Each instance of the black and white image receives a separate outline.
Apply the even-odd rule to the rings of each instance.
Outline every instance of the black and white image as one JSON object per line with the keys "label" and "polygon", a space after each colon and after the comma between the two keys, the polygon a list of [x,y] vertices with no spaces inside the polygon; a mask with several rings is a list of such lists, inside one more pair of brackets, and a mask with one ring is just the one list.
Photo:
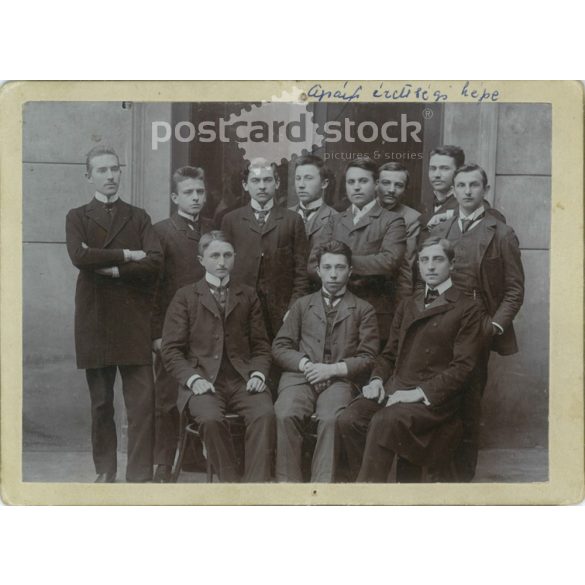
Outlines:
{"label": "black and white image", "polygon": [[547,103],[455,103],[333,101],[284,94],[266,102],[29,101],[23,107],[23,424],[22,478],[24,482],[126,483],[517,483],[546,482],[549,477],[549,261],[551,218],[551,106]]}

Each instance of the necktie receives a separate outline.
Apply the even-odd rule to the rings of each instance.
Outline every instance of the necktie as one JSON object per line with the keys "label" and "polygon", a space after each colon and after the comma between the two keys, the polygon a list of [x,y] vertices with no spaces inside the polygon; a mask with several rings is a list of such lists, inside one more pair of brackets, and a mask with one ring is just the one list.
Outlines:
{"label": "necktie", "polygon": [[269,212],[270,211],[258,211],[258,209],[255,213],[258,224],[263,228],[266,222],[266,218]]}
{"label": "necktie", "polygon": [[338,301],[343,297],[343,294],[337,295],[333,295],[328,293],[324,291],[322,291],[322,295],[325,300],[326,305],[330,308],[332,308],[336,303]]}
{"label": "necktie", "polygon": [[223,313],[225,311],[225,307],[227,298],[227,286],[219,286],[209,285],[211,290],[212,294],[219,305]]}
{"label": "necktie", "polygon": [[303,216],[303,220],[305,224],[307,223],[310,217],[314,211],[317,211],[314,209],[306,209],[301,207],[299,208]]}
{"label": "necktie", "polygon": [[483,218],[485,214],[483,213],[482,213],[474,219],[461,219],[461,229],[462,233],[466,233],[469,229],[471,225],[479,221]]}
{"label": "necktie", "polygon": [[425,296],[425,306],[428,305],[438,298],[440,295],[438,290],[429,288]]}

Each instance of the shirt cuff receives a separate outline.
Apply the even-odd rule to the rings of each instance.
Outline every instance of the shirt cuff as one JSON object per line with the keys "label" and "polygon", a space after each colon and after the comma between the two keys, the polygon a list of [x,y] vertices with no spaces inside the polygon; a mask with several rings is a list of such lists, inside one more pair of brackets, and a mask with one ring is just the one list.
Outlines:
{"label": "shirt cuff", "polygon": [[299,362],[299,368],[300,372],[304,372],[304,368],[308,362],[310,362],[309,358],[305,357],[303,357]]}
{"label": "shirt cuff", "polygon": [[347,365],[345,361],[342,361],[335,364],[334,365],[335,370],[334,371],[334,377],[347,377],[348,373],[348,369]]}
{"label": "shirt cuff", "polygon": [[202,377],[196,374],[190,377],[185,384],[188,389],[192,389],[191,387],[193,383],[197,381],[198,379],[202,379]]}
{"label": "shirt cuff", "polygon": [[263,373],[259,371],[255,371],[251,373],[250,378],[255,377],[256,377],[262,380],[262,382],[265,382],[265,377]]}
{"label": "shirt cuff", "polygon": [[499,332],[498,331],[497,335],[502,335],[504,332],[504,330],[502,326],[497,323],[492,321],[492,325],[493,325],[497,328]]}
{"label": "shirt cuff", "polygon": [[420,386],[416,388],[422,393],[423,397],[423,401],[421,402],[427,406],[431,406],[431,402],[428,399],[422,388]]}
{"label": "shirt cuff", "polygon": [[123,249],[124,258],[124,262],[129,262],[130,260],[130,250],[128,249]]}
{"label": "shirt cuff", "polygon": [[118,278],[120,277],[120,273],[118,268],[117,266],[113,266],[112,269],[112,277],[114,278]]}

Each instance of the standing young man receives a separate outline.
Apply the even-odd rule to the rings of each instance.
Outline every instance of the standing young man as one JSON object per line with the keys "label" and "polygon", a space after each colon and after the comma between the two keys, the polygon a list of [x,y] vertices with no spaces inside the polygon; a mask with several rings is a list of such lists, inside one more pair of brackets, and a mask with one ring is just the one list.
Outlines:
{"label": "standing young man", "polygon": [[98,483],[115,482],[117,469],[117,439],[114,418],[114,383],[117,371],[121,373],[128,420],[128,459],[126,478],[128,482],[145,482],[152,480],[154,425],[154,387],[152,371],[151,334],[152,298],[161,263],[160,243],[146,212],[121,200],[118,195],[121,176],[119,157],[113,149],[106,146],[97,146],[88,153],[86,160],[86,178],[96,191],[90,203],[69,211],[66,222],[66,239],[68,253],[74,266],[79,269],[75,301],[75,342],[78,368],[86,370],[92,409],[92,448]]}
{"label": "standing young man", "polygon": [[[348,163],[345,175],[346,191],[352,204],[334,219],[332,226],[324,236],[325,242],[334,239],[347,244],[352,252],[352,273],[348,286],[355,295],[365,300],[373,306],[377,315],[380,339],[383,343],[387,339],[395,303],[396,282],[406,249],[406,233],[404,219],[397,213],[383,209],[376,198],[376,186],[378,178],[378,167],[374,161],[368,158],[361,158]],[[313,254],[309,263],[309,270],[314,271],[316,266]]]}
{"label": "standing young man", "polygon": [[270,346],[266,333],[258,298],[253,288],[230,280],[235,255],[233,246],[221,231],[211,231],[201,237],[199,244],[199,260],[205,270],[204,278],[179,290],[168,308],[163,329],[162,356],[165,367],[176,380],[181,388],[178,400],[179,411],[188,408],[191,416],[197,422],[210,461],[221,482],[236,482],[241,479],[225,414],[232,411],[242,416],[246,425],[245,440],[245,467],[243,482],[270,482],[274,452],[275,426],[273,404],[265,382],[271,363]]}
{"label": "standing young man", "polygon": [[267,330],[270,340],[276,335],[291,304],[309,291],[309,281],[306,268],[308,251],[307,238],[303,222],[297,213],[274,206],[274,199],[279,183],[276,165],[270,164],[264,159],[259,158],[253,160],[244,173],[242,184],[251,197],[250,204],[226,214],[222,221],[222,230],[236,249],[240,251],[234,269],[233,277],[257,290]]}
{"label": "standing young man", "polygon": [[387,210],[397,213],[404,219],[406,228],[406,252],[400,268],[400,273],[398,277],[397,290],[398,300],[412,296],[414,285],[413,269],[416,258],[417,243],[420,232],[420,213],[402,202],[410,180],[410,175],[407,169],[402,164],[395,162],[390,162],[381,166],[379,170],[379,177],[377,185],[377,194],[380,205]]}
{"label": "standing young man", "polygon": [[481,398],[487,382],[487,372],[490,350],[496,351],[501,355],[510,355],[519,351],[512,322],[523,304],[524,288],[524,275],[518,239],[513,229],[498,219],[499,214],[487,208],[484,198],[490,188],[485,171],[479,165],[469,164],[458,168],[454,176],[455,197],[458,203],[458,210],[452,218],[436,226],[431,233],[451,241],[455,250],[454,270],[452,276],[454,285],[474,300],[483,313],[484,346],[470,380],[464,398],[464,439],[456,460],[461,480],[471,481],[475,473],[477,461],[481,407]]}
{"label": "standing young man", "polygon": [[198,247],[201,236],[212,230],[212,221],[202,217],[201,213],[206,201],[206,188],[203,168],[186,166],[176,170],[172,176],[172,188],[171,199],[178,208],[170,217],[154,225],[162,246],[164,262],[155,300],[152,325],[153,347],[155,354],[155,388],[156,402],[154,462],[157,466],[154,478],[155,482],[165,483],[170,481],[178,438],[179,415],[177,408],[177,381],[165,371],[160,354],[164,318],[169,305],[178,289],[201,279],[205,273],[203,266],[197,261]]}
{"label": "standing young man", "polygon": [[346,290],[352,267],[352,253],[348,246],[340,242],[331,241],[319,247],[316,253],[317,272],[322,282],[322,290],[297,300],[273,343],[273,358],[283,370],[275,406],[277,425],[276,481],[302,482],[301,462],[302,434],[310,416],[315,412],[318,420],[317,441],[312,461],[311,482],[334,482],[338,450],[338,440],[336,432],[336,418],[351,400],[361,380],[368,376],[379,347],[376,317],[371,305]]}
{"label": "standing young man", "polygon": [[451,244],[445,239],[430,237],[420,245],[418,256],[419,270],[426,287],[400,304],[393,322],[391,335],[384,350],[377,360],[369,382],[362,390],[362,396],[355,400],[338,418],[338,427],[348,459],[351,479],[366,482],[386,482],[396,454],[416,466],[434,465],[433,443],[436,431],[444,424],[458,417],[465,381],[473,369],[482,343],[481,315],[476,303],[454,287],[450,277],[454,255]]}

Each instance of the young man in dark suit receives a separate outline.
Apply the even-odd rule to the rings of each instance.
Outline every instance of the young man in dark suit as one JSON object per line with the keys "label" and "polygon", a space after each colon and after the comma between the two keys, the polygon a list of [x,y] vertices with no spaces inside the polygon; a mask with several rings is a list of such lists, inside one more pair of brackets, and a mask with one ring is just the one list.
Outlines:
{"label": "young man in dark suit", "polygon": [[88,153],[86,160],[86,178],[96,191],[91,203],[69,211],[66,222],[67,250],[72,262],[79,270],[75,301],[75,335],[77,367],[85,370],[90,393],[92,413],[92,448],[98,483],[115,482],[117,469],[117,442],[113,403],[116,372],[120,370],[128,419],[128,459],[126,479],[131,482],[144,482],[152,480],[154,425],[154,387],[152,371],[151,328],[152,298],[161,263],[161,251],[159,242],[146,211],[123,202],[118,196],[121,174],[119,159],[113,148],[97,146]]}
{"label": "young man in dark suit", "polygon": [[486,335],[486,341],[465,393],[464,407],[464,439],[456,459],[460,480],[469,481],[474,477],[477,458],[482,395],[487,381],[487,372],[490,350],[496,351],[501,355],[510,355],[519,351],[512,322],[523,304],[524,288],[524,275],[518,239],[513,229],[500,220],[501,215],[486,206],[485,197],[490,189],[485,171],[476,164],[467,164],[456,170],[454,177],[455,196],[458,203],[458,210],[452,218],[436,226],[431,233],[447,239],[453,243],[455,251],[455,262],[452,276],[454,285],[476,301],[482,312],[483,329]]}
{"label": "young man in dark suit", "polygon": [[420,232],[420,213],[402,202],[410,180],[409,170],[400,163],[390,162],[381,166],[379,170],[379,177],[377,185],[377,193],[379,204],[387,210],[397,213],[404,219],[406,228],[406,252],[400,268],[397,285],[397,291],[398,301],[412,295],[414,288],[413,268],[416,260],[416,251],[418,239]]}
{"label": "young man in dark suit", "polygon": [[[288,209],[298,213],[304,223],[310,251],[324,242],[323,238],[338,212],[331,207],[324,203],[324,196],[329,184],[329,173],[321,158],[313,155],[298,157],[295,162],[295,190],[299,200],[297,205]],[[314,290],[318,290],[321,282],[315,279]]]}
{"label": "young man in dark suit", "polygon": [[460,147],[452,145],[443,145],[432,150],[430,154],[428,172],[428,177],[433,189],[433,203],[426,206],[420,219],[423,230],[429,229],[453,216],[458,205],[454,196],[453,179],[456,169],[465,163],[465,153]]}
{"label": "young man in dark suit", "polygon": [[[348,286],[355,295],[365,300],[374,307],[378,320],[379,333],[382,344],[387,339],[395,303],[396,283],[406,250],[406,232],[404,219],[397,213],[383,209],[376,198],[376,186],[378,178],[378,167],[374,161],[364,157],[353,161],[348,164],[345,175],[346,191],[352,205],[335,217],[332,225],[323,236],[325,242],[333,239],[343,242],[351,249],[353,258],[352,273]],[[313,253],[309,262],[309,271],[314,273],[316,265]]]}
{"label": "young man in dark suit", "polygon": [[179,416],[176,405],[177,399],[177,381],[165,371],[160,354],[164,319],[168,306],[178,289],[201,279],[206,271],[197,260],[198,246],[201,236],[212,230],[212,222],[201,215],[206,202],[206,188],[203,168],[186,166],[176,170],[172,176],[172,188],[171,199],[177,208],[171,217],[155,224],[154,228],[159,237],[163,252],[163,266],[156,294],[152,320],[153,349],[155,353],[155,389],[156,401],[154,462],[157,466],[153,480],[158,483],[165,483],[170,481],[178,438]]}
{"label": "young man in dark suit", "polygon": [[276,165],[270,164],[264,159],[259,158],[252,161],[245,171],[242,183],[251,198],[250,204],[228,213],[222,220],[222,229],[239,254],[235,264],[233,276],[243,283],[256,289],[260,300],[267,331],[271,341],[279,329],[285,315],[293,302],[308,292],[310,286],[306,268],[307,264],[308,246],[304,224],[299,215],[292,211],[275,206],[274,199],[279,183]]}
{"label": "young man in dark suit", "polygon": [[317,272],[322,281],[322,290],[297,300],[273,343],[273,358],[283,370],[275,406],[277,430],[276,480],[284,482],[302,482],[301,461],[302,433],[310,416],[315,412],[318,420],[317,441],[312,461],[311,482],[334,482],[338,449],[335,423],[336,417],[351,400],[361,379],[368,376],[379,346],[376,316],[373,307],[346,290],[351,271],[352,257],[350,248],[341,242],[331,241],[318,248],[316,255],[318,265]]}
{"label": "young man in dark suit", "polygon": [[365,482],[386,482],[396,454],[416,466],[431,465],[436,462],[432,447],[436,432],[443,425],[458,417],[465,382],[473,369],[482,343],[482,331],[481,314],[475,302],[453,286],[450,276],[454,256],[451,244],[445,239],[431,237],[421,244],[418,254],[419,271],[425,283],[425,288],[400,304],[393,321],[391,334],[385,349],[378,358],[369,383],[363,387],[362,394],[339,416],[338,425],[350,467],[350,477]]}
{"label": "young man in dark suit", "polygon": [[273,404],[265,382],[271,363],[270,346],[265,329],[259,301],[254,289],[229,278],[234,265],[234,248],[221,231],[212,231],[202,236],[199,243],[199,260],[205,270],[205,277],[196,283],[179,289],[167,310],[164,326],[161,352],[165,368],[179,382],[180,390],[177,404],[180,412],[187,407],[191,416],[199,425],[209,459],[221,482],[236,482],[241,479],[225,413],[230,412],[241,414],[245,423],[245,467],[243,482],[270,482],[274,455],[275,427]]}

